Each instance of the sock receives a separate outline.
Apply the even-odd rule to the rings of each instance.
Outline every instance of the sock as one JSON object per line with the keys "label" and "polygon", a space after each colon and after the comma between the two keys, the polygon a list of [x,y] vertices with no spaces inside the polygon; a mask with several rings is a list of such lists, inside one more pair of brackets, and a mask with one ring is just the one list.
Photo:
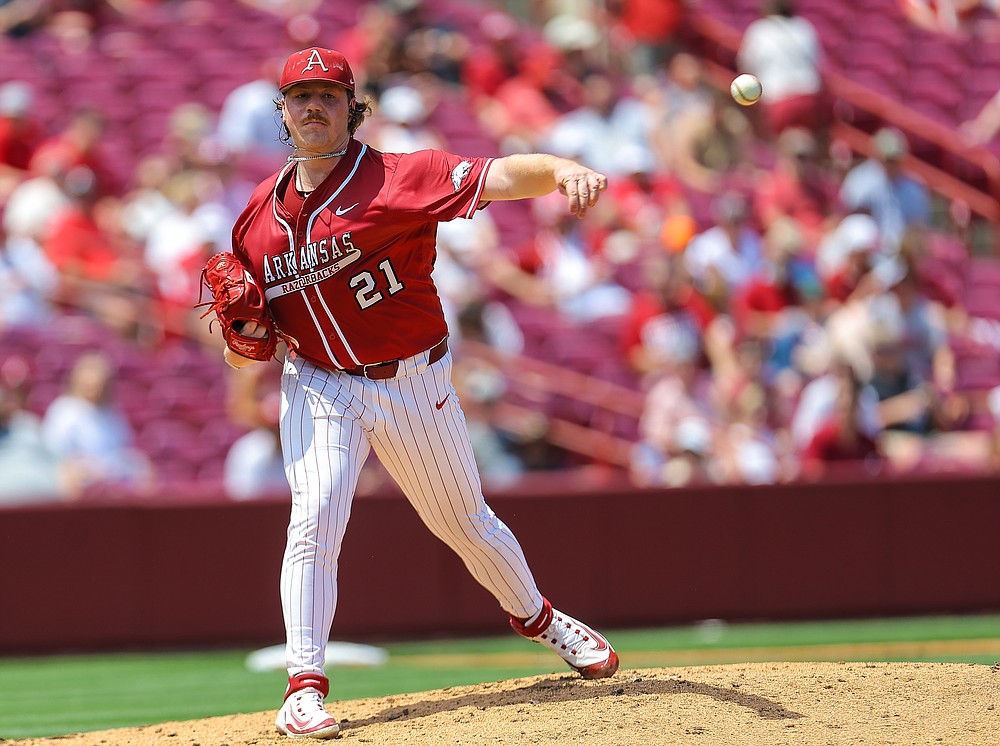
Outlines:
{"label": "sock", "polygon": [[544,610],[544,605],[538,612],[523,621],[524,626],[527,627],[531,626],[540,616]]}

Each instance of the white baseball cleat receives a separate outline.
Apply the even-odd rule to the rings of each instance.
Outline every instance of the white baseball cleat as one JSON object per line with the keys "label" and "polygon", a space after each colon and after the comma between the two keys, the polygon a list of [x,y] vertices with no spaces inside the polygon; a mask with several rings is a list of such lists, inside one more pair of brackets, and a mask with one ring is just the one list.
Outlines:
{"label": "white baseball cleat", "polygon": [[[285,700],[276,718],[275,725],[278,732],[292,738],[306,738],[323,739],[340,737],[340,724],[324,709],[324,692],[314,686],[301,686],[305,683],[315,683],[305,677],[297,679],[293,677]],[[325,683],[325,677],[316,676],[317,682],[321,679]]]}
{"label": "white baseball cleat", "polygon": [[535,621],[528,625],[512,616],[510,622],[513,629],[523,636],[551,648],[585,679],[596,679],[610,677],[617,671],[619,664],[618,656],[606,638],[583,623],[553,608],[547,599],[543,599],[543,609]]}

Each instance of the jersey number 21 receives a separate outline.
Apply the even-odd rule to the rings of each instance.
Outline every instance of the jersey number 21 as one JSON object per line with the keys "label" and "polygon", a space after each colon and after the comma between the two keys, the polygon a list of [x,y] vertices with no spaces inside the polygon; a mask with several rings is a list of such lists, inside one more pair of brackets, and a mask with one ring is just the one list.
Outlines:
{"label": "jersey number 21", "polygon": [[[381,291],[377,289],[376,279],[372,272],[366,270],[352,277],[349,283],[351,288],[357,288],[355,296],[361,309],[367,308],[382,300],[384,296]],[[378,265],[378,269],[384,274],[388,285],[387,289],[389,294],[392,295],[404,289],[404,285],[398,280],[389,259],[385,259]]]}

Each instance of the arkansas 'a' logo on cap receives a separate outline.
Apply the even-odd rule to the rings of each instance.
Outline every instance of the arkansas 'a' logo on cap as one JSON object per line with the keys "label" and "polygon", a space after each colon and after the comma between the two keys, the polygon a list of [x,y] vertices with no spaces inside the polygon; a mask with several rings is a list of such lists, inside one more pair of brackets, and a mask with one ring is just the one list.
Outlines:
{"label": "arkansas 'a' logo on cap", "polygon": [[302,71],[303,73],[308,72],[315,66],[318,66],[323,72],[329,72],[329,69],[324,62],[318,49],[313,49]]}

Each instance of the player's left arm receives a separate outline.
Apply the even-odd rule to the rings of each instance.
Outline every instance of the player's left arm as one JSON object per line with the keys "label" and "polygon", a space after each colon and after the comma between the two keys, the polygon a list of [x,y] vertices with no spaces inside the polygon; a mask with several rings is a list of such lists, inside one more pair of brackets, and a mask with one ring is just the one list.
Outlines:
{"label": "player's left arm", "polygon": [[597,202],[601,192],[607,188],[608,181],[605,175],[571,160],[547,154],[514,154],[492,160],[487,173],[481,198],[484,202],[498,200],[512,200],[542,196],[557,190],[567,198],[567,205],[570,213],[582,218],[588,207],[593,207]]}

